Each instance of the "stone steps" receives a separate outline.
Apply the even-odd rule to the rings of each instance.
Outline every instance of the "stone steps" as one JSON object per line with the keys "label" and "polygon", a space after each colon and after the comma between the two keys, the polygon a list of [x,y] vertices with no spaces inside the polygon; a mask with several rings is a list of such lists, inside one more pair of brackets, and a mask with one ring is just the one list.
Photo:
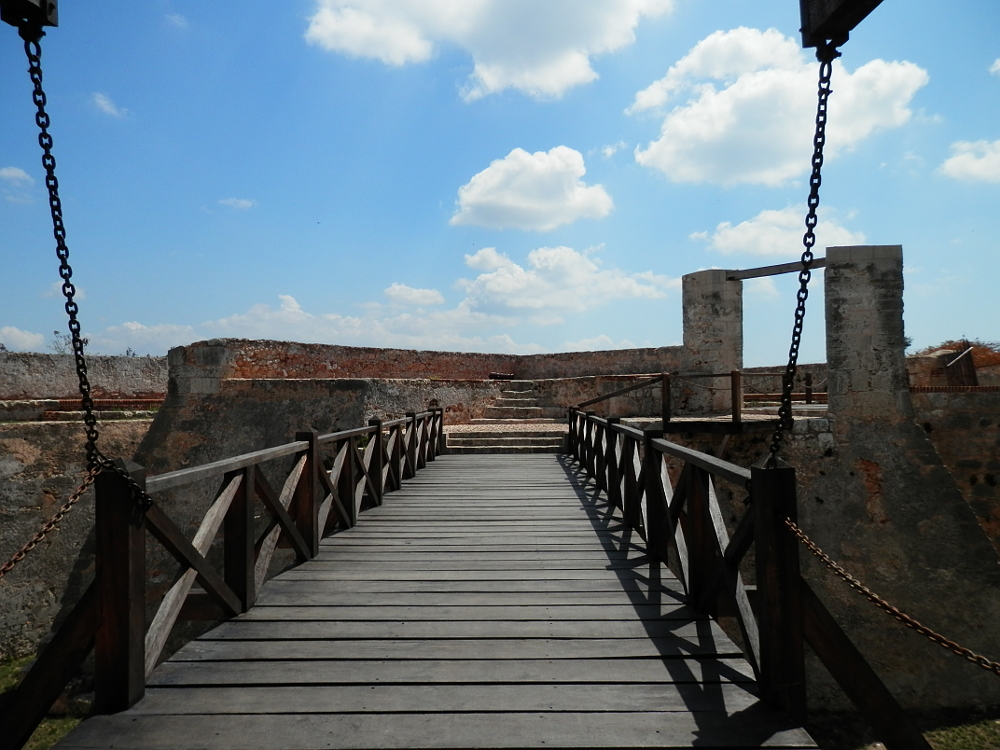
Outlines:
{"label": "stone steps", "polygon": [[465,446],[448,447],[448,453],[453,454],[553,454],[563,452],[561,443],[556,447],[544,445],[507,446],[487,445]]}
{"label": "stone steps", "polygon": [[[478,429],[450,432],[447,436],[449,453],[507,454],[520,453],[558,453],[565,450],[566,429],[565,425],[565,410],[559,407],[541,405],[532,381],[510,381],[509,386],[485,411],[485,417],[472,420],[472,424]],[[532,429],[517,429],[519,425],[531,425]],[[544,425],[552,425],[548,430]]]}

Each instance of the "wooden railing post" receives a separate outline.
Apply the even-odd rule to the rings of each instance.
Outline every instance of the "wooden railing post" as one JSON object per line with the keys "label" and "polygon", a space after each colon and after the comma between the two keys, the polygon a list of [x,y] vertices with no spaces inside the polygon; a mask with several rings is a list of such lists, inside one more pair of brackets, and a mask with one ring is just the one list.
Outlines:
{"label": "wooden railing post", "polygon": [[252,465],[242,469],[243,479],[226,515],[224,523],[224,573],[225,581],[239,599],[244,612],[252,608],[256,598],[254,519],[253,505],[256,494],[256,466]]}
{"label": "wooden railing post", "polygon": [[605,490],[610,504],[623,509],[623,515],[626,507],[622,496],[620,467],[621,459],[618,449],[618,435],[614,430],[613,426],[620,423],[621,419],[617,417],[608,417],[607,426],[604,432],[606,444],[604,452],[604,458]]}
{"label": "wooden railing post", "polygon": [[772,706],[787,711],[801,720],[806,715],[806,701],[803,632],[803,605],[801,593],[798,541],[785,524],[785,518],[797,521],[795,469],[776,458],[776,465],[765,469],[766,459],[751,467],[751,510],[754,514],[754,529],[760,640],[760,686],[763,699]]}
{"label": "wooden railing post", "polygon": [[606,465],[607,438],[609,431],[605,425],[597,423],[595,427],[594,452],[594,475],[598,489],[606,493],[608,492]]}
{"label": "wooden railing post", "polygon": [[375,443],[370,447],[374,452],[369,468],[371,482],[375,489],[373,501],[377,505],[381,505],[385,490],[383,482],[383,471],[385,456],[385,451],[382,420],[377,418],[371,418],[367,424],[376,428],[369,439]]}
{"label": "wooden railing post", "polygon": [[592,421],[596,414],[593,410],[586,412],[585,432],[586,436],[585,443],[585,457],[587,470],[591,477],[596,477],[596,447],[597,443],[596,434],[596,424]]}
{"label": "wooden railing post", "polygon": [[[687,469],[688,483],[687,518],[689,566],[689,601],[695,608],[702,599],[704,593],[710,584],[717,557],[715,532],[710,514],[709,489],[710,476],[706,469],[688,463]],[[715,614],[712,606],[707,614]]]}
{"label": "wooden railing post", "polygon": [[669,373],[662,373],[661,396],[661,417],[664,429],[671,418],[671,377]]}
{"label": "wooden railing post", "polygon": [[629,438],[624,440],[621,457],[621,471],[624,477],[624,493],[621,499],[623,518],[632,529],[639,530],[644,534],[641,501],[644,488],[639,482],[639,477],[635,467],[635,454],[637,447],[637,441]]}
{"label": "wooden railing post", "polygon": [[419,470],[426,467],[427,457],[429,451],[428,418],[425,414],[419,417],[419,426],[417,435],[419,443],[417,454],[417,469]]}
{"label": "wooden railing post", "polygon": [[338,447],[338,454],[341,447],[346,449],[344,461],[340,473],[337,486],[338,494],[351,520],[352,527],[358,523],[359,509],[355,496],[357,487],[354,452],[353,437],[342,438],[342,443]]}
{"label": "wooden railing post", "polygon": [[663,437],[662,430],[645,430],[643,436],[643,452],[642,456],[647,525],[646,534],[646,547],[652,556],[665,565],[668,560],[669,543],[672,537],[672,529],[668,516],[669,512],[661,478],[662,456],[652,445],[652,440]]}
{"label": "wooden railing post", "polygon": [[813,401],[813,376],[811,372],[807,372],[805,375],[805,403],[810,405]]}
{"label": "wooden railing post", "polygon": [[388,476],[391,491],[398,491],[401,487],[401,466],[404,449],[403,443],[404,435],[402,425],[397,423],[390,429],[393,431],[395,438],[392,442],[392,448],[390,452],[390,468]]}
{"label": "wooden railing post", "polygon": [[[95,690],[96,710],[101,713],[118,712],[131,707],[143,696],[145,684],[145,512],[135,497],[127,480],[116,472],[105,470],[96,479],[95,498],[95,572],[99,602],[100,622],[95,641]],[[145,469],[133,463],[119,459],[115,463],[118,468],[126,472],[141,488],[145,487]]]}
{"label": "wooden railing post", "polygon": [[407,412],[405,448],[406,462],[403,469],[403,479],[409,479],[414,477],[416,472],[416,412]]}
{"label": "wooden railing post", "polygon": [[324,470],[319,459],[318,436],[315,430],[297,432],[295,437],[296,441],[305,441],[310,443],[305,452],[306,462],[295,493],[293,517],[296,521],[296,525],[309,548],[311,557],[318,555],[321,532],[319,525],[319,513],[320,499],[317,494],[318,489],[317,472]]}
{"label": "wooden railing post", "polygon": [[444,455],[447,451],[447,437],[444,431],[444,408],[437,408],[437,419],[438,429],[437,436],[438,440],[437,451],[437,455]]}
{"label": "wooden railing post", "polygon": [[731,373],[731,391],[732,413],[732,420],[734,424],[740,424],[742,415],[742,391],[741,372],[734,369]]}

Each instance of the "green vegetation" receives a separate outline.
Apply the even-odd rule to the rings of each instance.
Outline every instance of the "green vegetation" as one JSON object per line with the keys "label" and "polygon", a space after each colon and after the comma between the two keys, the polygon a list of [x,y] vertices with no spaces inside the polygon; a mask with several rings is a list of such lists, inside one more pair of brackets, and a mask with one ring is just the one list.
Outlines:
{"label": "green vegetation", "polygon": [[[1000,750],[1000,707],[992,710],[948,710],[925,712],[915,716],[916,723],[934,750]],[[856,714],[832,713],[812,716],[807,728],[822,750],[884,750],[884,746],[877,742],[869,726]]]}
{"label": "green vegetation", "polygon": [[931,745],[937,750],[995,750],[1000,748],[1000,718],[990,718],[977,722],[928,731],[925,735]]}
{"label": "green vegetation", "polygon": [[80,722],[80,718],[67,716],[65,717],[47,717],[42,722],[24,747],[24,750],[47,750],[53,746]]}
{"label": "green vegetation", "polygon": [[12,690],[20,681],[22,669],[35,657],[32,656],[13,659],[0,661],[0,696]]}
{"label": "green vegetation", "polygon": [[[25,750],[48,750],[81,721],[81,717],[69,716],[50,716],[44,719],[25,746]],[[23,668],[33,660],[34,656],[0,661],[0,704],[5,695],[14,689],[20,681]]]}

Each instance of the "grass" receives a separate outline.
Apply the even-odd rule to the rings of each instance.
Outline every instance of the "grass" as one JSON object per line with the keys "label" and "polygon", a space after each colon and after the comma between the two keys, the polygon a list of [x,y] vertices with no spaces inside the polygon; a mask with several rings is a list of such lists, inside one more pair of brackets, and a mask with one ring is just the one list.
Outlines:
{"label": "grass", "polygon": [[[43,720],[24,747],[24,750],[48,750],[81,721],[81,717],[71,716],[49,716]],[[21,678],[23,668],[33,660],[33,656],[19,658],[0,661],[0,700],[17,686]]]}
{"label": "grass", "polygon": [[992,718],[977,722],[929,731],[925,735],[931,745],[937,750],[993,750],[1000,749],[1000,718]]}
{"label": "grass", "polygon": [[[916,724],[934,750],[1000,750],[1000,707],[989,710],[942,710],[923,713],[915,717]],[[868,725],[855,714],[832,713],[811,716],[807,728],[822,750],[884,750],[884,746],[878,742]]]}

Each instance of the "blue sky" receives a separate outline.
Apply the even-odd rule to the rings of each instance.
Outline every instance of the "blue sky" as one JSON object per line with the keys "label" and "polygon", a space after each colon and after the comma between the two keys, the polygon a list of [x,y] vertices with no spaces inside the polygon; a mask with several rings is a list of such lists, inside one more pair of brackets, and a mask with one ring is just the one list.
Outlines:
{"label": "blue sky", "polygon": [[[159,354],[174,345],[223,336],[430,349],[525,352],[668,345],[681,342],[680,276],[705,267],[748,268],[798,259],[815,100],[816,64],[798,45],[798,4],[792,0],[303,0],[222,4],[152,0],[142,3],[66,3],[43,43],[43,64],[75,279],[82,290],[81,318],[93,352]],[[903,244],[907,333],[918,347],[961,336],[1000,340],[1000,314],[996,303],[1000,183],[1000,4],[976,1],[886,0],[852,35],[835,70],[818,244]],[[9,349],[46,351],[54,330],[65,329],[24,57],[14,28],[0,27],[0,245],[0,339]],[[746,284],[746,364],[777,365],[787,353],[794,299],[793,276]],[[821,273],[817,274],[802,358],[823,360]]]}

